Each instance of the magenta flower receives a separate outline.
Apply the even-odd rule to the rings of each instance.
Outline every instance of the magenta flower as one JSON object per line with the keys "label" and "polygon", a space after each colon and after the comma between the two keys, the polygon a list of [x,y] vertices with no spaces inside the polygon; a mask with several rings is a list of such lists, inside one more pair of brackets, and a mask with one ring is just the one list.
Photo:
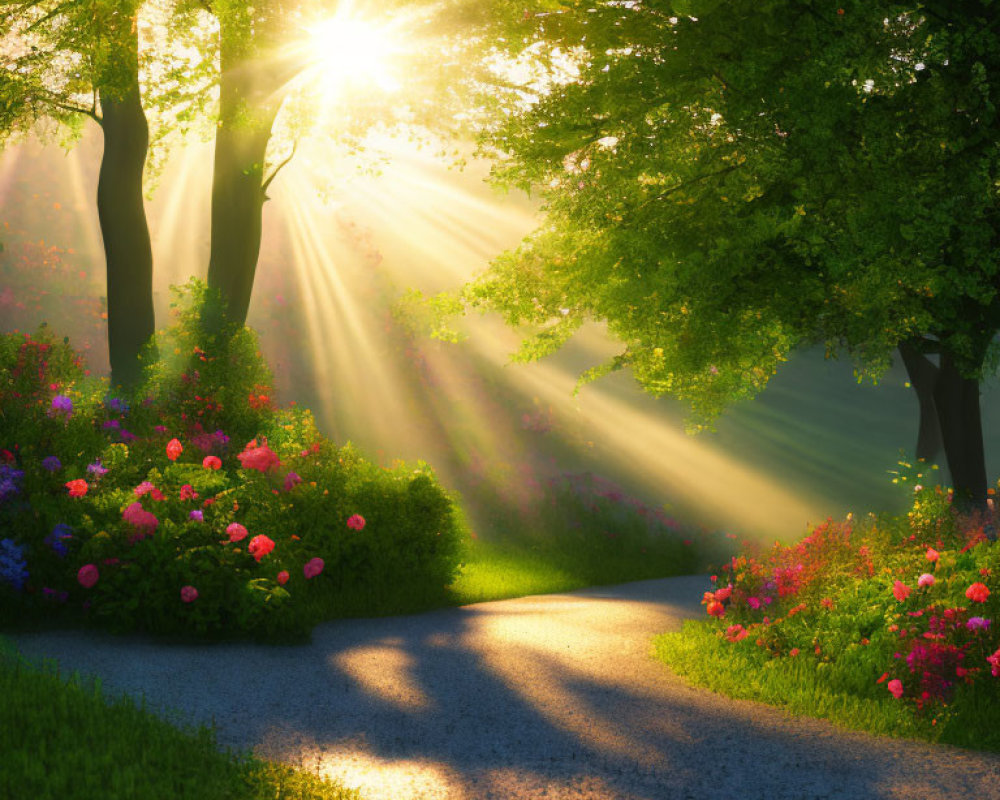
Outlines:
{"label": "magenta flower", "polygon": [[226,532],[229,537],[231,543],[235,543],[247,537],[248,533],[247,529],[241,524],[235,522],[226,527]]}
{"label": "magenta flower", "polygon": [[136,501],[129,505],[123,512],[122,516],[123,520],[138,529],[150,534],[154,532],[158,525],[158,521],[157,517],[143,508],[140,502]]}
{"label": "magenta flower", "polygon": [[991,656],[987,657],[987,661],[991,666],[991,673],[993,677],[1000,677],[1000,648],[998,648],[996,652]]}
{"label": "magenta flower", "polygon": [[57,395],[52,399],[51,406],[52,412],[64,414],[68,416],[72,414],[73,408],[72,400],[68,397],[63,395]]}
{"label": "magenta flower", "polygon": [[93,587],[97,582],[99,578],[98,568],[90,562],[79,569],[77,579],[81,586],[88,589]]}
{"label": "magenta flower", "polygon": [[317,556],[304,564],[303,571],[304,575],[307,580],[319,575],[323,570],[325,565],[323,559],[318,557]]}
{"label": "magenta flower", "polygon": [[203,522],[203,512],[199,509],[195,509],[189,512],[189,519],[198,522]]}
{"label": "magenta flower", "polygon": [[888,690],[894,697],[898,699],[902,696],[904,691],[902,681],[895,679],[888,682],[887,686]]}
{"label": "magenta flower", "polygon": [[192,603],[198,596],[198,592],[196,588],[190,585],[186,585],[181,588],[180,593],[181,598],[184,603]]}
{"label": "magenta flower", "polygon": [[982,617],[975,616],[970,618],[966,623],[967,630],[985,631],[989,629],[991,622],[990,620]]}
{"label": "magenta flower", "polygon": [[360,514],[353,514],[348,518],[346,523],[348,528],[358,531],[362,530],[366,526],[366,521]]}
{"label": "magenta flower", "polygon": [[284,485],[283,487],[286,492],[292,490],[297,485],[302,482],[302,478],[295,472],[289,472],[284,479]]}

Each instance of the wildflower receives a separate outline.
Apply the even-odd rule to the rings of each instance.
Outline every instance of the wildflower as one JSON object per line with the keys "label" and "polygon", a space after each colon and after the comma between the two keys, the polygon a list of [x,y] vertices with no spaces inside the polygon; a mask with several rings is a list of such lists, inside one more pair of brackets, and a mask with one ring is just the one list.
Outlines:
{"label": "wildflower", "polygon": [[226,532],[229,537],[230,542],[233,543],[240,541],[248,535],[247,529],[241,524],[234,522],[229,525],[226,529]]}
{"label": "wildflower", "polygon": [[892,592],[897,601],[902,602],[906,600],[911,593],[911,589],[899,580],[896,580],[893,585]]}
{"label": "wildflower", "polygon": [[77,581],[85,588],[92,588],[97,582],[99,578],[98,568],[92,563],[84,565],[78,572]]}
{"label": "wildflower", "polygon": [[269,553],[274,549],[275,545],[274,541],[265,535],[257,535],[250,540],[248,547],[248,551],[259,563],[263,557]]}
{"label": "wildflower", "polygon": [[65,485],[68,490],[70,497],[81,497],[87,494],[88,489],[88,485],[86,481],[82,479],[77,479],[69,481]]}
{"label": "wildflower", "polygon": [[183,447],[177,438],[173,438],[166,444],[166,454],[169,460],[174,461],[180,456],[183,451]]}
{"label": "wildflower", "polygon": [[926,559],[932,562],[936,562],[939,558],[939,553],[932,548],[928,548],[926,552]]}
{"label": "wildflower", "polygon": [[725,608],[722,603],[712,599],[707,605],[706,610],[708,614],[722,619],[725,615]]}
{"label": "wildflower", "polygon": [[88,475],[95,479],[99,479],[108,472],[108,469],[103,466],[99,459],[87,466],[86,470]]}
{"label": "wildflower", "polygon": [[968,587],[965,594],[966,597],[974,602],[985,602],[990,595],[990,591],[986,585],[979,582],[975,582]]}
{"label": "wildflower", "polygon": [[799,648],[795,647],[796,648],[792,648],[789,652],[790,657],[796,657],[799,653],[800,652]]}
{"label": "wildflower", "polygon": [[190,484],[183,484],[180,490],[180,499],[183,501],[192,499],[196,499],[198,495]]}
{"label": "wildflower", "polygon": [[[308,580],[320,574],[325,566],[322,558],[316,557],[304,564],[303,569],[304,576]],[[1000,651],[998,651],[998,655],[1000,655]]]}
{"label": "wildflower", "polygon": [[155,426],[154,427],[154,431],[159,434],[167,434],[168,429],[165,425],[160,424]]}
{"label": "wildflower", "polygon": [[64,542],[64,540],[73,538],[72,528],[65,524],[61,523],[55,525],[52,531],[44,538],[43,543],[47,545],[61,558],[65,557],[68,553],[68,549]]}
{"label": "wildflower", "polygon": [[901,680],[895,679],[888,682],[887,687],[888,691],[896,698],[899,699],[902,695],[904,690]]}
{"label": "wildflower", "polygon": [[754,596],[752,596],[747,598],[747,604],[751,609],[755,610],[759,610],[761,604],[760,599]]}
{"label": "wildflower", "polygon": [[70,398],[64,395],[57,395],[52,399],[51,406],[51,411],[55,414],[63,414],[67,416],[72,415],[73,409],[73,404]]}
{"label": "wildflower", "polygon": [[61,462],[58,457],[52,455],[42,459],[42,467],[50,472],[58,471],[62,466]]}
{"label": "wildflower", "polygon": [[189,519],[198,522],[203,522],[203,512],[199,509],[195,509],[189,512]]}
{"label": "wildflower", "polygon": [[919,576],[917,583],[918,587],[929,587],[934,585],[936,581],[935,577],[929,573],[924,573]]}
{"label": "wildflower", "polygon": [[734,643],[742,640],[748,635],[748,631],[740,624],[734,624],[736,625],[729,626],[726,631],[726,637],[729,641]]}
{"label": "wildflower", "polygon": [[192,603],[198,596],[198,592],[196,588],[190,585],[186,585],[181,588],[180,593],[181,598],[184,603]]}
{"label": "wildflower", "polygon": [[145,534],[152,534],[158,526],[158,520],[155,515],[145,510],[140,502],[136,501],[126,507],[122,514],[122,518],[134,528]]}
{"label": "wildflower", "polygon": [[289,472],[284,479],[284,485],[283,487],[286,492],[291,490],[302,481],[301,477],[295,472]]}
{"label": "wildflower", "polygon": [[366,523],[365,519],[360,514],[352,514],[347,520],[347,527],[357,531],[361,530],[365,527]]}
{"label": "wildflower", "polygon": [[261,472],[265,472],[274,467],[279,465],[280,461],[277,455],[265,444],[258,446],[256,440],[252,440],[237,457],[244,469],[253,469]]}
{"label": "wildflower", "polygon": [[204,468],[216,470],[220,469],[222,464],[221,460],[217,456],[212,455],[204,457],[202,464]]}
{"label": "wildflower", "polygon": [[829,610],[833,608],[834,603],[831,597],[824,597],[820,602],[823,607]]}
{"label": "wildflower", "polygon": [[989,629],[991,622],[990,620],[985,618],[976,616],[977,617],[971,617],[966,623],[967,630],[978,630],[985,631]]}
{"label": "wildflower", "polygon": [[143,481],[133,490],[135,497],[141,497],[155,489],[155,486],[149,481]]}
{"label": "wildflower", "polygon": [[284,570],[279,571],[276,577],[277,583],[280,585],[285,585],[290,577],[288,571]]}
{"label": "wildflower", "polygon": [[124,414],[128,413],[129,407],[125,401],[108,395],[105,399],[105,405],[112,410]]}
{"label": "wildflower", "polygon": [[21,591],[29,576],[23,545],[19,545],[13,540],[8,537],[0,541],[0,578],[18,591]]}
{"label": "wildflower", "polygon": [[733,588],[731,584],[727,586],[719,589],[715,592],[715,599],[721,602],[729,599],[732,593]]}
{"label": "wildflower", "polygon": [[987,657],[987,661],[991,666],[991,673],[993,677],[1000,677],[1000,648],[998,648],[996,652],[991,656]]}

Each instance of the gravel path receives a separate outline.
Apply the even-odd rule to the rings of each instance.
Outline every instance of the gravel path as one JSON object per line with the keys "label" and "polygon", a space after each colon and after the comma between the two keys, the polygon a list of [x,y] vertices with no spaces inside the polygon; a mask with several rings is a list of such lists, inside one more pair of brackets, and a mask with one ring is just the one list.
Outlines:
{"label": "gravel path", "polygon": [[100,675],[106,692],[144,693],[149,707],[178,709],[187,720],[216,722],[219,742],[290,762],[361,788],[367,800],[453,799],[648,800],[868,798],[1000,800],[1000,756],[847,732],[821,721],[791,717],[761,704],[735,701],[687,686],[650,656],[652,635],[679,628],[682,619],[703,614],[698,602],[708,580],[698,575],[481,604],[406,617],[329,622],[317,628],[311,645],[288,647],[238,645],[164,646],[141,638],[118,638],[79,631],[13,636],[24,655],[56,657],[64,670]]}

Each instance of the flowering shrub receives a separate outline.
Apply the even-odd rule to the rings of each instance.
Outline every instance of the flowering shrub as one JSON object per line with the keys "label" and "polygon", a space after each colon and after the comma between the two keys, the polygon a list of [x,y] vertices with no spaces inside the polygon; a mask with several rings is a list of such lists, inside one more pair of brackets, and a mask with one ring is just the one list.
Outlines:
{"label": "flowering shrub", "polygon": [[[146,382],[130,398],[108,394],[106,384],[89,378],[68,345],[56,345],[44,331],[36,337],[15,334],[0,337],[0,528],[8,537],[0,541],[0,611],[4,624],[60,617],[113,628],[175,634],[271,638],[302,635],[323,617],[336,615],[354,598],[387,588],[443,587],[452,581],[459,565],[461,533],[452,502],[425,465],[386,470],[367,463],[351,447],[339,448],[319,436],[309,412],[262,402],[265,370],[246,330],[223,342],[218,331],[209,336],[194,309],[186,309],[175,328],[157,336],[161,353],[165,344],[186,345],[197,366],[178,358],[148,366]],[[249,404],[243,380],[252,382],[255,403]],[[348,529],[344,520],[361,521]]]}
{"label": "flowering shrub", "polygon": [[1000,670],[996,665],[1000,645],[998,581],[1000,574],[1000,545],[985,536],[987,518],[959,515],[950,505],[949,493],[940,488],[918,486],[912,510],[903,517],[869,515],[865,520],[826,521],[798,543],[751,550],[733,558],[712,578],[715,588],[702,599],[718,638],[750,655],[755,652],[766,662],[800,655],[853,694],[874,699],[887,696],[907,705],[936,725],[952,718],[963,697],[982,691],[1000,698]]}

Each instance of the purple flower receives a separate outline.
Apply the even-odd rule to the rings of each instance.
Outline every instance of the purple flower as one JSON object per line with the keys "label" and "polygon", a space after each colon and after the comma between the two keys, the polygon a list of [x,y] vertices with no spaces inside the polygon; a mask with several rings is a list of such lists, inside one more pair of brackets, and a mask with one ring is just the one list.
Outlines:
{"label": "purple flower", "polygon": [[284,483],[284,491],[290,491],[297,485],[302,482],[301,476],[294,472],[290,472],[285,476]]}
{"label": "purple flower", "polygon": [[43,542],[48,546],[61,558],[65,557],[68,553],[68,549],[64,542],[64,540],[73,538],[73,529],[69,526],[63,523],[58,523],[53,529],[49,535],[44,538]]}
{"label": "purple flower", "polygon": [[61,461],[54,455],[52,456],[48,456],[42,460],[42,467],[50,472],[54,472],[62,468]]}
{"label": "purple flower", "polygon": [[966,624],[967,629],[972,630],[978,630],[985,631],[989,629],[991,622],[988,618],[978,617],[971,617]]}
{"label": "purple flower", "polygon": [[0,502],[3,502],[9,498],[19,493],[20,489],[20,481],[24,475],[23,471],[18,470],[7,464],[0,464]]}
{"label": "purple flower", "polygon": [[114,429],[118,429],[122,426],[119,420],[111,419],[104,422],[102,427],[106,430]]}
{"label": "purple flower", "polygon": [[163,425],[157,425],[153,427],[155,431],[160,434],[165,434],[168,432],[168,428]]}
{"label": "purple flower", "polygon": [[56,395],[53,399],[51,405],[52,412],[57,413],[62,413],[68,416],[72,414],[73,408],[72,400],[68,397],[63,395]]}
{"label": "purple flower", "polygon": [[128,412],[128,406],[125,401],[108,395],[105,399],[105,405],[110,409],[119,413],[123,413],[124,414]]}
{"label": "purple flower", "polygon": [[194,509],[189,514],[189,518],[194,521],[199,522],[203,522],[203,511],[199,509]]}
{"label": "purple flower", "polygon": [[21,591],[29,576],[26,560],[24,556],[24,546],[18,544],[11,539],[6,538],[0,541],[0,579],[13,586],[16,590]]}
{"label": "purple flower", "polygon": [[108,468],[103,467],[99,459],[93,463],[89,464],[86,469],[87,473],[94,479],[98,479],[108,472]]}

